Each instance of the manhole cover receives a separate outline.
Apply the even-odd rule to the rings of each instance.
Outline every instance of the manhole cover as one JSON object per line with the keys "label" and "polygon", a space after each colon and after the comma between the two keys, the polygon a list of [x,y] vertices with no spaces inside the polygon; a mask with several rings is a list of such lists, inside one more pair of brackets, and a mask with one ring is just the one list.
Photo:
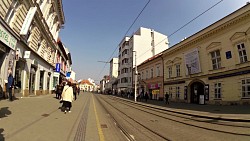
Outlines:
{"label": "manhole cover", "polygon": [[46,117],[50,116],[48,115],[50,114],[44,114],[40,116]]}
{"label": "manhole cover", "polygon": [[101,128],[108,128],[106,124],[101,124]]}

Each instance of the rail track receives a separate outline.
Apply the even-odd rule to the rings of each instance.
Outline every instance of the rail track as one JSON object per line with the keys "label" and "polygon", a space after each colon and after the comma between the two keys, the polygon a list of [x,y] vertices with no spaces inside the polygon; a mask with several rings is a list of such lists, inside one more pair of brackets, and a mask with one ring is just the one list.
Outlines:
{"label": "rail track", "polygon": [[[162,131],[156,130],[158,129],[151,124],[147,124],[138,118],[134,117],[134,115],[130,113],[126,109],[134,110],[135,113],[143,113],[149,117],[151,116],[156,118],[157,120],[151,122],[156,122],[160,121],[161,124],[168,123],[166,122],[171,122],[171,124],[180,124],[188,128],[192,127],[200,130],[204,130],[204,132],[211,132],[211,134],[216,133],[222,134],[224,136],[235,136],[250,139],[250,123],[244,123],[228,121],[224,121],[219,119],[206,118],[202,116],[194,116],[190,114],[184,114],[177,112],[171,111],[161,108],[144,104],[139,103],[135,103],[132,101],[119,98],[111,96],[102,96],[98,97],[100,102],[107,106],[105,107],[109,113],[111,108],[116,110],[121,115],[120,117],[126,122],[130,123],[130,125],[139,130],[144,130],[139,134],[144,134],[144,131],[147,130],[147,135],[149,131],[152,135],[153,134],[162,140],[174,140],[171,138]],[[117,105],[117,103],[126,107],[125,110]],[[159,127],[164,129],[164,125],[159,125]],[[137,127],[139,124],[139,128]]]}

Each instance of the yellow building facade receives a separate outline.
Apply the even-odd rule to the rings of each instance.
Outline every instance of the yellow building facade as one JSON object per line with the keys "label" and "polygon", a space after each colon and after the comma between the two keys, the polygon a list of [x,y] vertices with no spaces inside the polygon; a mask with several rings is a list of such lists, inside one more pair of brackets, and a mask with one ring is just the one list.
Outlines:
{"label": "yellow building facade", "polygon": [[224,105],[243,104],[250,104],[250,28],[250,4],[246,4],[245,6],[227,16],[204,29],[168,49],[163,52],[164,66],[164,93],[169,93],[171,101],[175,101],[202,104],[220,104]]}

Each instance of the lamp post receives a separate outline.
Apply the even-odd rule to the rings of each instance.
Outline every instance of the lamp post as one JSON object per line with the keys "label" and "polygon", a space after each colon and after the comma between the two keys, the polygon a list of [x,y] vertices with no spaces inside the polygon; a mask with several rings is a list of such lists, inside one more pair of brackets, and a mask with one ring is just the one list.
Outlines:
{"label": "lamp post", "polygon": [[136,58],[136,51],[132,51],[135,52],[135,83],[134,81],[135,85],[135,90],[134,97],[134,101],[137,102],[136,100],[137,94],[137,71]]}

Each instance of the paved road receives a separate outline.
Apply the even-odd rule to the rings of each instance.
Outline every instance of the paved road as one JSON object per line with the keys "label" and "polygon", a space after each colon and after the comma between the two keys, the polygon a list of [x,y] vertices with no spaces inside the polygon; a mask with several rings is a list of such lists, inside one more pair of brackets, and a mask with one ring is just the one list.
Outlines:
{"label": "paved road", "polygon": [[47,95],[31,97],[19,98],[11,102],[7,100],[0,100],[0,140],[7,141],[74,141],[102,141],[107,140],[114,141],[125,140],[125,138],[105,112],[99,104],[94,95],[90,93],[81,93],[77,100],[73,102],[72,112],[65,114],[59,109],[61,105],[58,100],[53,97],[56,95]]}

